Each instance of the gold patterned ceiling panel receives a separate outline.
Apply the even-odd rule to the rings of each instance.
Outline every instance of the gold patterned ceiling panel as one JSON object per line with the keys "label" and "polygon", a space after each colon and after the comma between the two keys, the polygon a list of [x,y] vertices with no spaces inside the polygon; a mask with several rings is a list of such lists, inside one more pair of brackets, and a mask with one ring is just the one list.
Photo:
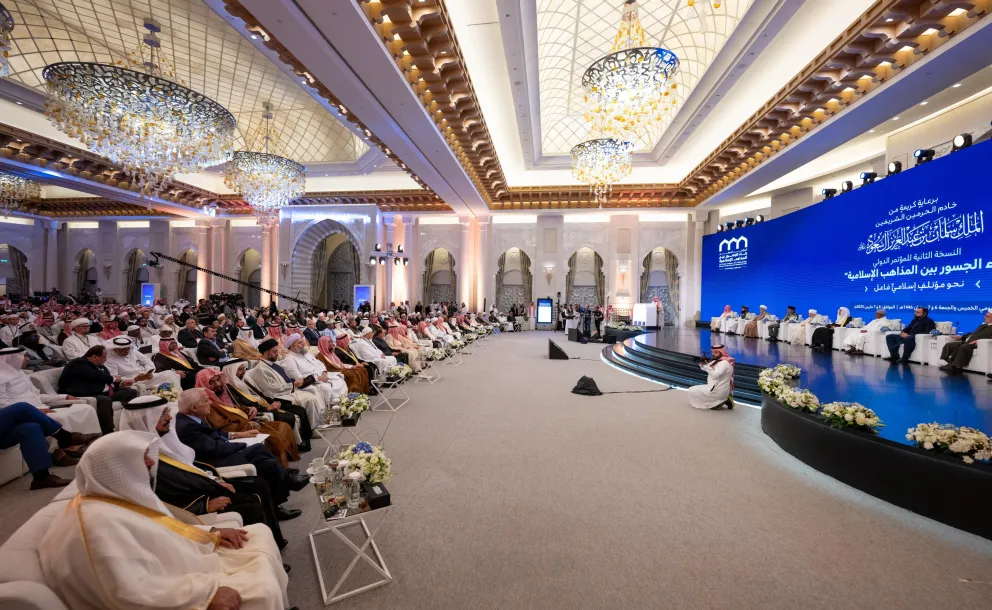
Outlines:
{"label": "gold patterned ceiling panel", "polygon": [[[78,61],[110,63],[122,60],[139,46],[144,20],[150,17],[162,26],[162,51],[175,64],[176,76],[189,87],[210,97],[230,110],[237,119],[241,134],[245,134],[260,122],[263,102],[271,102],[274,112],[274,126],[280,131],[284,154],[304,164],[313,163],[354,162],[368,149],[367,145],[293,80],[201,0],[7,0],[5,4],[16,21],[10,58],[11,79],[44,92],[42,69],[48,64],[63,61]],[[240,137],[237,146],[244,145]]]}
{"label": "gold patterned ceiling panel", "polygon": [[[587,139],[588,129],[583,118],[586,108],[582,78],[585,71],[591,64],[608,53],[620,23],[622,0],[537,0],[538,57],[542,140],[542,154],[547,155],[566,155],[573,146]],[[725,0],[721,3],[698,1],[690,8],[685,0],[639,0],[640,18],[650,44],[663,47],[675,53],[681,62],[679,72],[673,80],[679,101],[684,101],[698,83],[744,15],[753,0]],[[662,123],[651,126],[636,144],[636,151],[652,150],[672,120],[670,115]]]}

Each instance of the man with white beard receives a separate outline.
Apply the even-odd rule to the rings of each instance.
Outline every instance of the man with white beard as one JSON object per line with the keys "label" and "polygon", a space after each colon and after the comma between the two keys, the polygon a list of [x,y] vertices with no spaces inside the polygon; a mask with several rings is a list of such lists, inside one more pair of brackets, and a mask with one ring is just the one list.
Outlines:
{"label": "man with white beard", "polygon": [[257,524],[235,529],[190,525],[176,519],[154,493],[161,441],[157,434],[122,430],[92,443],[75,469],[79,493],[53,520],[39,546],[39,558],[46,581],[70,608],[184,608],[268,610],[286,608],[288,578],[273,537],[265,525]]}
{"label": "man with white beard", "polygon": [[279,350],[279,344],[276,339],[270,338],[261,342],[257,347],[263,359],[244,375],[244,380],[262,395],[268,399],[288,402],[304,408],[312,428],[323,423],[321,416],[322,398],[315,394],[299,388],[303,385],[302,380],[295,380],[289,376],[284,367],[278,362]]}
{"label": "man with white beard", "polygon": [[136,382],[146,382],[155,387],[163,383],[171,383],[178,389],[181,383],[180,378],[173,369],[155,373],[156,366],[149,357],[141,353],[133,347],[131,338],[120,336],[111,340],[109,347],[112,351],[108,356],[105,366],[112,375],[121,379]]}
{"label": "man with white beard", "polygon": [[285,358],[280,363],[288,376],[296,380],[302,380],[312,375],[317,381],[306,390],[316,391],[323,401],[324,408],[328,408],[339,401],[341,397],[348,393],[347,384],[340,373],[328,372],[325,366],[310,353],[308,341],[299,334],[292,334],[284,342],[288,352]]}
{"label": "man with white beard", "polygon": [[351,342],[350,347],[355,354],[361,361],[374,363],[380,373],[383,374],[391,368],[397,366],[397,361],[395,357],[385,355],[372,343],[373,330],[369,327],[365,327],[362,331],[361,338]]}
{"label": "man with white beard", "polygon": [[850,355],[863,355],[866,343],[873,331],[879,331],[884,327],[888,327],[889,323],[885,309],[878,309],[875,314],[875,319],[860,329],[856,329],[847,335],[843,343],[842,350],[846,352]]}

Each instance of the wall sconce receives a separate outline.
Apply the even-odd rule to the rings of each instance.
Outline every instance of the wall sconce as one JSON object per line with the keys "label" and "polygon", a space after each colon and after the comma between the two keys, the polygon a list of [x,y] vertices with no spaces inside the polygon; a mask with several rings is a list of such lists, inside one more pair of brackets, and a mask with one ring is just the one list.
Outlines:
{"label": "wall sconce", "polygon": [[550,285],[553,277],[554,265],[546,265],[544,266],[546,280],[548,285]]}
{"label": "wall sconce", "polygon": [[111,272],[112,266],[113,265],[108,264],[104,264],[103,267],[105,274],[106,277],[109,281]]}

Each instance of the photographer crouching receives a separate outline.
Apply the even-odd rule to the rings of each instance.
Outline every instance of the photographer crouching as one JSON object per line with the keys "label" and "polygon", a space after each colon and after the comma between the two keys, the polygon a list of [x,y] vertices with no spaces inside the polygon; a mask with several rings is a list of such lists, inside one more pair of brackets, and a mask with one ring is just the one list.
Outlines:
{"label": "photographer crouching", "polygon": [[704,353],[700,357],[700,368],[706,372],[708,377],[705,385],[694,386],[689,388],[690,406],[699,409],[717,409],[724,406],[732,410],[734,406],[732,394],[734,382],[734,360],[728,353],[723,345],[717,345],[712,347],[712,357]]}

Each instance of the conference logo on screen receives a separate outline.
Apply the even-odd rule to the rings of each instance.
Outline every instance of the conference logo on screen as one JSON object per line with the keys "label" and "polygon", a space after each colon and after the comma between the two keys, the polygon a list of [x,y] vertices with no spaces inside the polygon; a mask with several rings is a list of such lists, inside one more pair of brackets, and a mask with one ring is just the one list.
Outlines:
{"label": "conference logo on screen", "polygon": [[728,270],[739,269],[747,266],[748,254],[748,239],[742,235],[737,237],[725,239],[719,242],[718,251],[718,265],[720,270]]}

